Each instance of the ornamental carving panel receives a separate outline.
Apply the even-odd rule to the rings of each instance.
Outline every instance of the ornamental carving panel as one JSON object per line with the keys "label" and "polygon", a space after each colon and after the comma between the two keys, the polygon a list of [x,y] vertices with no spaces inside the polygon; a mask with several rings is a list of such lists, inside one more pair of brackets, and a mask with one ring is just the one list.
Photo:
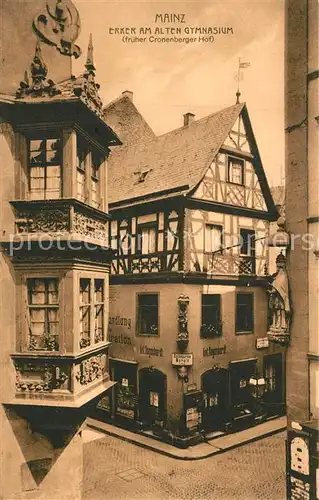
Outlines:
{"label": "ornamental carving panel", "polygon": [[66,388],[67,383],[69,376],[66,369],[58,366],[54,366],[46,364],[17,363],[15,364],[16,376],[16,388],[17,392],[28,392],[37,393],[50,392],[55,389]]}
{"label": "ornamental carving panel", "polygon": [[47,0],[46,7],[43,12],[36,16],[33,23],[33,28],[38,37],[44,42],[50,45],[56,46],[60,53],[64,55],[73,56],[76,58],[80,57],[81,52],[80,48],[76,45],[74,43],[78,36],[80,31],[80,21],[79,14],[75,6],[71,0]]}
{"label": "ornamental carving panel", "polygon": [[36,233],[41,232],[45,233],[58,232],[64,232],[69,230],[69,211],[66,207],[65,209],[44,209],[37,211],[19,212],[16,221],[17,233]]}
{"label": "ornamental carving panel", "polygon": [[107,236],[107,226],[106,222],[94,219],[87,216],[80,212],[75,212],[73,219],[73,232],[95,239],[105,241]]}
{"label": "ornamental carving panel", "polygon": [[106,371],[107,357],[105,354],[98,354],[100,355],[93,356],[81,362],[76,368],[75,373],[75,377],[78,382],[82,385],[86,385],[100,379],[106,375]]}

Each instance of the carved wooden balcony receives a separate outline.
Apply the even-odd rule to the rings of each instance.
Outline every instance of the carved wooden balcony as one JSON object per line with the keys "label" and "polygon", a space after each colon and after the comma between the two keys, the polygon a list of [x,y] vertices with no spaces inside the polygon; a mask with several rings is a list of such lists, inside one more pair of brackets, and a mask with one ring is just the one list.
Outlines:
{"label": "carved wooden balcony", "polygon": [[223,275],[250,276],[256,274],[256,261],[255,257],[247,256],[243,256],[227,254],[219,254],[217,253],[212,255],[208,254],[205,255],[206,259],[206,272],[216,275]]}
{"label": "carved wooden balcony", "polygon": [[172,251],[161,252],[150,254],[128,255],[118,254],[112,263],[112,274],[126,274],[157,273],[170,271],[178,271],[179,267],[179,252],[171,250]]}
{"label": "carved wooden balcony", "polygon": [[37,240],[40,236],[55,239],[63,239],[87,241],[105,246],[107,245],[107,222],[109,218],[108,214],[97,209],[90,207],[79,201],[74,199],[56,199],[58,200],[20,201],[15,201],[11,202],[16,211],[16,233],[15,240]]}
{"label": "carved wooden balcony", "polygon": [[107,351],[109,343],[90,352],[86,352],[76,355],[62,355],[55,353],[15,353],[11,355],[14,365],[16,377],[15,398],[9,403],[15,404],[68,407],[80,407],[96,397],[115,384],[110,379],[108,371],[108,356]]}

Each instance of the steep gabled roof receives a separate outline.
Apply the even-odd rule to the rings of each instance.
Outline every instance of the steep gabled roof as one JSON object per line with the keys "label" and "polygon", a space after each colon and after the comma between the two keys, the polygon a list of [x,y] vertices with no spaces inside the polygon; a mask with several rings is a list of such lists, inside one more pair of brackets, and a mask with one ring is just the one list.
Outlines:
{"label": "steep gabled roof", "polygon": [[[113,149],[109,159],[109,204],[118,204],[126,200],[150,196],[154,198],[156,193],[173,190],[177,192],[187,192],[195,186],[202,178],[224,141],[231,128],[245,106],[244,104],[237,104],[220,111],[160,136],[148,142],[144,142]],[[140,181],[140,172],[147,172],[142,183]]]}
{"label": "steep gabled roof", "polygon": [[156,136],[152,129],[147,123],[134,104],[131,97],[132,93],[128,91],[125,91],[116,99],[105,106],[103,110],[104,114],[104,119],[120,138],[123,144],[127,146],[143,141],[153,140]]}

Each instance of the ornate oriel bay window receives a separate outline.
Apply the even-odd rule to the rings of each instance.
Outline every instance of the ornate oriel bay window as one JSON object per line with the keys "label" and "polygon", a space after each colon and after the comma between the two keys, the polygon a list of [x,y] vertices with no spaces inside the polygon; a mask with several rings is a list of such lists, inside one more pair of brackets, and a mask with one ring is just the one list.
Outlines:
{"label": "ornate oriel bay window", "polygon": [[17,301],[18,313],[16,350],[12,355],[16,371],[16,398],[24,400],[59,399],[63,394],[63,400],[76,404],[76,399],[83,393],[83,398],[90,383],[93,389],[99,383],[103,383],[100,389],[111,384],[108,373],[107,350],[110,343],[106,341],[107,313],[107,300],[108,273],[104,266],[95,264],[93,273],[90,264],[60,264],[53,266],[50,260],[33,266],[32,272],[28,271],[29,264],[22,262],[17,263]]}
{"label": "ornate oriel bay window", "polygon": [[14,156],[15,182],[10,203],[14,209],[15,234],[13,238],[3,243],[11,262],[16,290],[16,312],[15,345],[11,353],[12,367],[15,371],[16,385],[9,404],[80,407],[107,390],[112,384],[108,372],[107,314],[108,280],[112,254],[108,246],[107,233],[108,213],[106,181],[107,158],[111,147],[122,143],[104,120],[102,101],[99,97],[93,61],[93,48],[90,42],[85,72],[78,78],[71,77],[56,85],[50,80],[46,80],[48,70],[41,53],[41,47],[38,42],[31,67],[30,80],[22,82],[12,102],[4,110],[4,116],[12,128],[12,141]]}
{"label": "ornate oriel bay window", "polygon": [[37,127],[36,131],[21,129],[17,137],[20,151],[20,170],[19,175],[22,182],[18,188],[19,194],[18,199],[31,200],[53,200],[63,198],[73,198],[102,211],[107,207],[105,203],[106,197],[106,167],[107,151],[99,148],[96,142],[92,142],[74,129],[57,127],[49,127],[43,126],[42,130]]}

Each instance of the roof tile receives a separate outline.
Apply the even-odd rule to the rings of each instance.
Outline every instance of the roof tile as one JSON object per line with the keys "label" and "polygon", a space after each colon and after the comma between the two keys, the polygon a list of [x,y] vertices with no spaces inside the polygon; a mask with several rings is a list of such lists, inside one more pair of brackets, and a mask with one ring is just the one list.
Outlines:
{"label": "roof tile", "polygon": [[[240,103],[195,121],[188,125],[174,130],[146,142],[113,148],[109,160],[109,177],[111,181],[109,187],[109,204],[118,203],[122,201],[161,192],[165,190],[175,189],[187,185],[191,190],[201,179],[220,148],[234,123],[245,105]],[[143,182],[139,182],[137,172],[150,169]]]}

